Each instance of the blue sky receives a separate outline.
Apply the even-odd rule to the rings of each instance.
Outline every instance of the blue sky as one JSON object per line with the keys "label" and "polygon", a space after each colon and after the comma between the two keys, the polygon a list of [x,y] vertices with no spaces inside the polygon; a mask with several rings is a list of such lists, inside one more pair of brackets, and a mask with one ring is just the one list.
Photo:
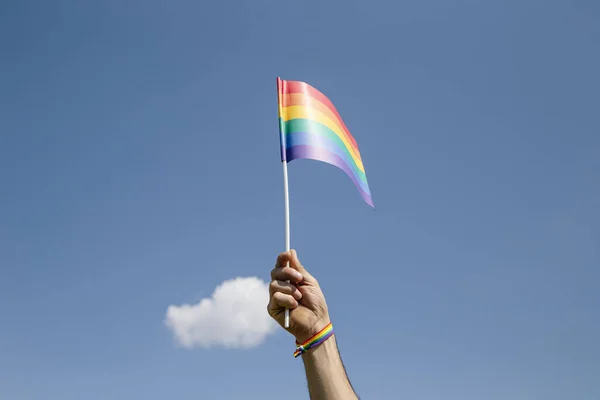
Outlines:
{"label": "blue sky", "polygon": [[559,400],[600,398],[600,245],[600,75],[600,7],[595,1],[310,1],[111,1],[70,1],[3,1],[0,12],[0,398],[15,399],[302,399],[307,398],[301,362],[293,359],[294,340],[279,329],[251,349],[181,348],[164,322],[167,307],[208,299],[221,282],[238,277],[267,278],[278,252],[283,250],[283,199],[277,123],[275,78],[306,81],[326,94],[337,107],[360,146],[377,212],[364,204],[350,180],[339,169],[310,160],[290,163],[292,245],[325,290],[344,360],[354,386],[364,399]]}

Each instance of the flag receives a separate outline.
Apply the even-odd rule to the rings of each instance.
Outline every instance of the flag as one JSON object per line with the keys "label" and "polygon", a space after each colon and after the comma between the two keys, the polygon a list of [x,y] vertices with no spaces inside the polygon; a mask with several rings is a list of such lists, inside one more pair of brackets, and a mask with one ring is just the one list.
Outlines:
{"label": "flag", "polygon": [[363,164],[356,141],[351,134],[334,106],[326,96],[306,83],[297,81],[288,81],[277,78],[281,156],[282,162],[288,163],[297,159],[312,159],[333,165],[341,169],[351,178],[365,202],[374,207]]}

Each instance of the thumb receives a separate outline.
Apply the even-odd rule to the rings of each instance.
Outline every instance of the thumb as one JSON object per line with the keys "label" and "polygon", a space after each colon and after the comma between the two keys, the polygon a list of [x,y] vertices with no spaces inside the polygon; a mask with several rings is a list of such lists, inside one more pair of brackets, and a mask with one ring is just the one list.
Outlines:
{"label": "thumb", "polygon": [[310,283],[316,284],[317,282],[315,278],[311,275],[301,263],[297,255],[297,253],[293,248],[290,252],[290,267],[296,270],[301,273],[305,282]]}

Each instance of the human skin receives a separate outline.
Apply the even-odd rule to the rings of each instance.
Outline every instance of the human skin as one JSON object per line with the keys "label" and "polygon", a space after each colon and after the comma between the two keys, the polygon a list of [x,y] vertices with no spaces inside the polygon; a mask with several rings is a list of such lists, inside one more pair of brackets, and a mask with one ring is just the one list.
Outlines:
{"label": "human skin", "polygon": [[[271,272],[271,282],[269,286],[270,300],[267,308],[270,316],[278,322],[280,326],[284,327],[284,317],[286,308],[290,310],[290,326],[286,330],[294,336],[297,342],[302,343],[319,332],[330,323],[329,314],[325,298],[317,280],[311,275],[301,263],[294,249],[279,255],[275,267]],[[350,400],[358,398],[349,380],[338,350],[336,339],[334,335],[320,345],[305,352],[302,356],[305,369],[309,392],[311,400]]]}

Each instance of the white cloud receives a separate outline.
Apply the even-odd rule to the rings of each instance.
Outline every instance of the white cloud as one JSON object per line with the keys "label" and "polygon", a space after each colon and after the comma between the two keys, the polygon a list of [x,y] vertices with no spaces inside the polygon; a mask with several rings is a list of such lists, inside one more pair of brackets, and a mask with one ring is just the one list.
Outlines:
{"label": "white cloud", "polygon": [[249,348],[258,346],[264,341],[266,337],[277,329],[277,325],[268,314],[266,307],[269,299],[268,284],[257,277],[240,277],[222,282],[217,286],[211,298],[205,298],[196,304],[172,305],[168,307],[165,320],[165,324],[171,329],[178,343],[186,348],[207,348],[219,346],[227,348]]}

